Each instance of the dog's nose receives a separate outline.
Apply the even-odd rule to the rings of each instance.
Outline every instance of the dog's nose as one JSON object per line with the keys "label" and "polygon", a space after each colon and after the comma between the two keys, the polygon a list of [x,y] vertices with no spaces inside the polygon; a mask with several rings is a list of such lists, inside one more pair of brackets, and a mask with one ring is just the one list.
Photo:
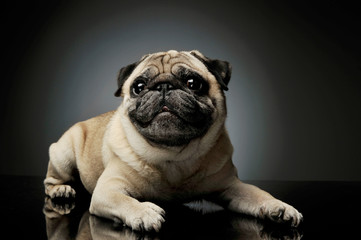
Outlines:
{"label": "dog's nose", "polygon": [[166,92],[171,90],[175,88],[174,87],[172,84],[168,83],[159,83],[161,84],[157,84],[155,87],[156,90],[159,91],[164,91]]}

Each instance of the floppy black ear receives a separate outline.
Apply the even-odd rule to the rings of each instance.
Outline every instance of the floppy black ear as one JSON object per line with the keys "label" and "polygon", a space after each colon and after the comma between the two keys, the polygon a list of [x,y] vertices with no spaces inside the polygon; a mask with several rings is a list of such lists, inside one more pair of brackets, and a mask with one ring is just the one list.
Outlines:
{"label": "floppy black ear", "polygon": [[131,64],[127,66],[120,69],[117,80],[118,88],[116,92],[113,94],[117,97],[121,96],[122,90],[122,88],[125,82],[132,73],[137,66],[145,59],[151,54],[146,54],[148,55],[145,55],[137,62]]}
{"label": "floppy black ear", "polygon": [[117,97],[121,96],[122,88],[124,83],[131,74],[138,64],[140,62],[136,62],[120,69],[117,80],[118,88],[114,95]]}
{"label": "floppy black ear", "polygon": [[195,50],[190,52],[191,54],[201,61],[214,76],[221,86],[223,90],[228,90],[227,86],[230,80],[231,76],[232,68],[229,62],[215,59],[211,59],[207,57],[206,57],[198,51],[195,51]]}

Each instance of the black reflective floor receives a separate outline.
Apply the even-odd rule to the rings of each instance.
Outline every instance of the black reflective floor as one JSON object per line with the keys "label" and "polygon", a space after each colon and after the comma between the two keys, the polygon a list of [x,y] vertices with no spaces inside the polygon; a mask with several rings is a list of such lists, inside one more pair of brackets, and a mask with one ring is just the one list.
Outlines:
{"label": "black reflective floor", "polygon": [[250,182],[268,191],[279,198],[291,204],[303,213],[304,221],[297,229],[290,228],[286,226],[274,224],[249,217],[222,210],[210,212],[210,206],[200,210],[195,210],[185,206],[162,206],[167,212],[165,224],[159,233],[150,233],[146,234],[132,231],[121,225],[117,225],[110,221],[93,216],[88,213],[89,196],[85,194],[81,197],[77,197],[74,201],[51,201],[45,197],[43,191],[42,178],[38,177],[0,176],[1,198],[2,234],[10,239],[127,239],[349,239],[359,239],[361,223],[361,182],[301,182],[255,181]]}

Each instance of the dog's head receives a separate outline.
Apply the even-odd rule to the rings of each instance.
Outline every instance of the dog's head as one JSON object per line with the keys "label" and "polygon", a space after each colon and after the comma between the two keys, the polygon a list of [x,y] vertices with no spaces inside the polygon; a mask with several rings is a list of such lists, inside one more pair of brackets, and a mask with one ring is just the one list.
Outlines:
{"label": "dog's head", "polygon": [[139,61],[121,69],[118,78],[118,89],[114,96],[122,96],[124,105],[130,120],[140,134],[149,142],[156,145],[175,146],[182,146],[187,144],[192,140],[204,136],[218,118],[224,119],[226,114],[225,98],[222,90],[228,90],[227,86],[231,75],[231,68],[228,62],[210,59],[197,51],[179,52],[173,50],[166,52],[162,52],[146,55]]}

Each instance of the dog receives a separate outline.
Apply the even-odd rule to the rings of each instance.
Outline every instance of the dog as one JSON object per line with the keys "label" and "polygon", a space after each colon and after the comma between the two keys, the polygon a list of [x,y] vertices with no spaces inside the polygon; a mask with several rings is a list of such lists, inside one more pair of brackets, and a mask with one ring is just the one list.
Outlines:
{"label": "dog", "polygon": [[225,127],[227,111],[224,91],[228,90],[228,86],[231,76],[231,65],[226,61],[208,58],[198,51],[170,51],[145,55],[140,60],[121,69],[117,78],[118,88],[114,95],[123,98],[120,106],[115,110],[73,125],[57,142],[52,144],[49,149],[49,163],[46,177],[44,181],[45,193],[52,198],[61,197],[74,197],[76,193],[69,183],[76,180],[78,175],[84,188],[92,194],[89,211],[91,214],[121,222],[134,230],[147,231],[160,231],[166,212],[154,202],[175,202],[183,203],[199,199],[205,199],[232,211],[278,222],[285,222],[297,227],[304,217],[295,208],[275,198],[271,195],[255,186],[241,182],[237,175],[237,171],[232,162],[233,147]]}

